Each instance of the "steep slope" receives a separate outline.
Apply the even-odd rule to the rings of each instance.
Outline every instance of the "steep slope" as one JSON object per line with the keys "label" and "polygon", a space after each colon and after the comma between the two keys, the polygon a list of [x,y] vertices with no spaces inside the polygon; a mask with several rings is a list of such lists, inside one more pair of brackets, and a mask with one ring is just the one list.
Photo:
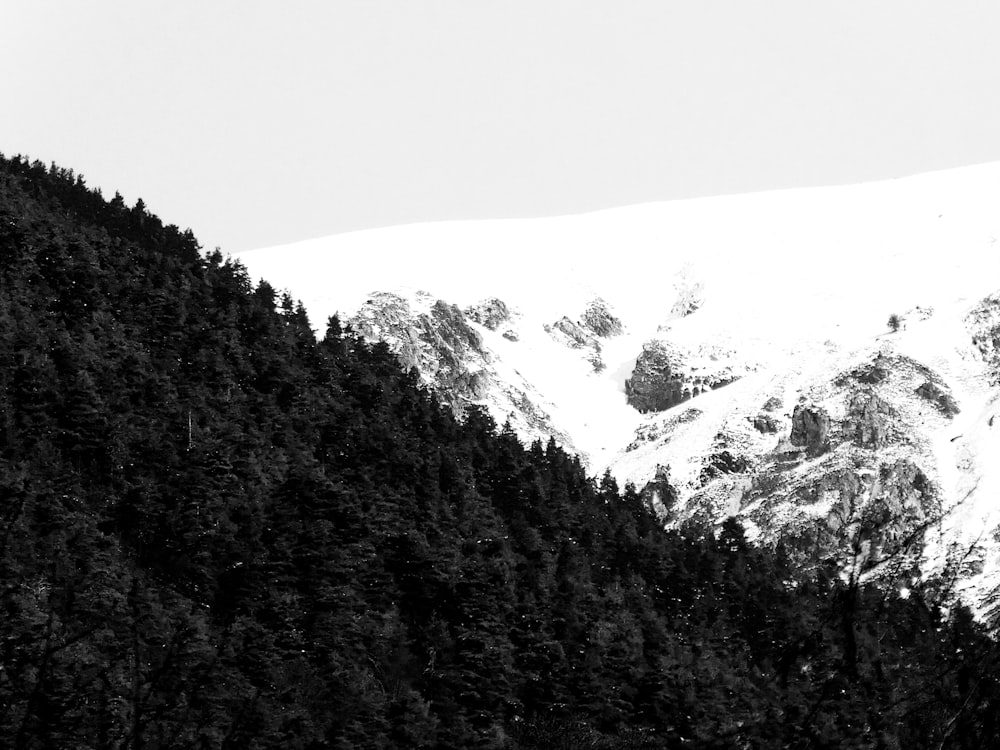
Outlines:
{"label": "steep slope", "polygon": [[[423,354],[407,359],[453,402],[481,403],[526,438],[553,436],[582,455],[596,474],[608,466],[619,480],[643,486],[668,474],[676,491],[669,518],[712,520],[739,512],[765,540],[794,539],[813,556],[833,555],[870,576],[905,553],[913,570],[947,574],[958,565],[961,592],[987,612],[1000,552],[980,526],[989,525],[995,477],[985,456],[990,444],[991,370],[972,339],[985,337],[981,301],[1000,285],[1000,165],[990,164],[880,183],[644,205],[584,215],[533,220],[439,223],[348,234],[242,254],[251,273],[266,276],[304,300],[315,321],[339,309],[368,336],[385,339],[400,353],[416,339]],[[427,305],[451,313],[475,343],[467,355],[432,341],[443,328],[426,316]],[[586,327],[585,312],[597,304],[614,320],[613,335]],[[892,490],[907,499],[885,501],[886,484],[926,482],[927,492]],[[822,447],[802,436],[815,419],[824,421]],[[886,326],[890,312],[902,317],[904,329],[892,334]],[[884,365],[887,376],[871,383],[865,369]],[[882,506],[888,509],[877,533],[868,528]],[[394,323],[371,325],[389,309],[396,309]],[[835,504],[832,487],[846,484]],[[475,313],[492,305],[493,316]]]}
{"label": "steep slope", "polygon": [[[490,364],[483,339],[465,319],[518,341],[518,316],[495,299],[465,311],[422,296],[410,307],[384,294],[355,320],[392,340],[414,364],[454,387],[460,422],[380,343],[368,344],[332,319],[318,341],[302,308],[216,252],[203,256],[191,234],[165,225],[143,207],[105,201],[67,171],[0,156],[0,729],[0,748],[61,748],[471,748],[519,750],[559,747],[990,747],[1000,732],[1000,649],[960,606],[943,618],[935,588],[917,583],[910,597],[840,579],[830,564],[803,572],[784,551],[752,547],[736,520],[688,534],[665,528],[633,487],[620,492],[609,473],[596,483],[553,441],[525,446],[468,402],[482,381],[462,377],[466,363]],[[622,327],[606,305],[595,303],[544,331],[589,370]],[[835,430],[817,409],[793,411],[791,443],[812,458],[822,457]],[[920,475],[901,464],[879,482],[884,506],[919,507]],[[995,361],[997,310],[991,301],[973,312],[979,357]],[[864,445],[893,434],[878,401],[861,404],[856,434]],[[942,382],[928,378],[917,394],[946,415],[955,411]],[[712,465],[721,472],[743,470],[738,456],[720,454]],[[874,384],[884,368],[877,362],[852,378]],[[660,499],[667,503],[677,493],[660,481]]]}

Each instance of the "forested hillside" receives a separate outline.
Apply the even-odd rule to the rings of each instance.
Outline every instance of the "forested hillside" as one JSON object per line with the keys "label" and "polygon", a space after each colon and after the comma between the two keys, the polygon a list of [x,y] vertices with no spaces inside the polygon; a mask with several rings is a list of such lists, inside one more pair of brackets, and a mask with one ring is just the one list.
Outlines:
{"label": "forested hillside", "polygon": [[216,253],[204,255],[193,236],[116,197],[108,203],[69,171],[13,158],[0,163],[0,747],[18,748],[853,748],[992,748],[1000,737],[999,650],[964,611],[942,612],[935,586],[916,587],[906,597],[845,582],[821,561],[807,571],[793,570],[781,550],[750,547],[737,524],[666,532],[636,489],[586,477],[578,461],[552,443],[526,446],[475,408],[460,424],[380,345],[370,346],[333,318],[318,341],[301,306]]}

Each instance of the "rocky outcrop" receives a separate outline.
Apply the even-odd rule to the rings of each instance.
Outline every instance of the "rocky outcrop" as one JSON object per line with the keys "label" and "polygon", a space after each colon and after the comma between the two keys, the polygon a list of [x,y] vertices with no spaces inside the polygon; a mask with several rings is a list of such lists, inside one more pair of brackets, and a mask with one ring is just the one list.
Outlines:
{"label": "rocky outcrop", "polygon": [[469,326],[467,319],[459,308],[442,300],[436,300],[432,306],[430,318],[422,316],[420,321],[424,324],[424,331],[428,330],[426,325],[428,321],[440,339],[455,353],[461,353],[466,349],[471,349],[480,354],[484,354],[482,339],[479,333]]}
{"label": "rocky outcrop", "polygon": [[941,413],[950,418],[958,414],[960,410],[955,400],[947,390],[930,380],[928,380],[915,389],[915,393],[925,399],[931,402]]}
{"label": "rocky outcrop", "polygon": [[769,412],[773,412],[781,408],[783,404],[782,400],[776,396],[771,396],[773,397],[768,398],[762,407],[764,411]]}
{"label": "rocky outcrop", "polygon": [[601,346],[596,336],[588,330],[564,316],[553,324],[543,326],[545,331],[556,340],[573,349],[584,350],[587,359],[591,364],[595,371],[602,371],[605,366],[601,357]]}
{"label": "rocky outcrop", "polygon": [[881,448],[896,439],[896,433],[892,424],[895,412],[891,405],[871,391],[859,391],[852,395],[849,402],[844,428],[845,436],[859,447],[873,449]]}
{"label": "rocky outcrop", "polygon": [[[781,528],[781,539],[790,550],[806,560],[830,559],[849,546],[845,541],[849,535],[849,527],[868,490],[868,482],[853,469],[842,468],[825,473],[816,480],[798,488],[792,495],[792,500],[799,512],[798,517]],[[773,524],[772,518],[761,516],[767,519],[767,523]]]}
{"label": "rocky outcrop", "polygon": [[792,415],[792,425],[789,439],[793,446],[804,447],[808,454],[815,456],[825,451],[829,446],[830,417],[824,408],[811,405],[797,404]]}
{"label": "rocky outcrop", "polygon": [[602,357],[601,339],[620,335],[624,330],[622,323],[610,310],[606,302],[597,297],[588,304],[576,322],[566,315],[553,323],[544,325],[545,331],[556,340],[571,348],[584,350],[587,359],[596,371],[602,371],[605,367]]}
{"label": "rocky outcrop", "polygon": [[492,359],[483,346],[482,338],[458,307],[420,293],[417,300],[425,310],[414,310],[408,300],[396,294],[379,293],[372,296],[349,322],[353,328],[367,338],[384,340],[393,350],[405,369],[416,368],[427,382],[434,384],[445,398],[460,412],[462,403],[482,399],[486,394],[489,383],[482,367]]}
{"label": "rocky outcrop", "polygon": [[663,411],[690,398],[691,394],[679,372],[680,363],[676,355],[659,341],[652,341],[644,345],[643,351],[638,357],[631,377],[625,381],[625,390],[628,404],[643,413]]}
{"label": "rocky outcrop", "polygon": [[847,523],[851,514],[867,489],[867,485],[862,477],[854,470],[841,468],[833,470],[824,474],[816,481],[802,488],[795,497],[799,504],[813,505],[826,501],[831,509],[826,517],[832,531],[840,531]]}
{"label": "rocky outcrop", "polygon": [[562,334],[564,342],[572,348],[596,348],[599,352],[600,346],[595,335],[582,327],[565,316],[549,326],[546,326],[546,331],[552,334],[554,330]]}
{"label": "rocky outcrop", "polygon": [[508,421],[525,442],[553,438],[569,451],[575,450],[571,437],[554,424],[548,401],[518,373],[498,374],[499,354],[490,348],[479,325],[488,329],[491,324],[506,337],[518,317],[500,300],[492,298],[472,307],[468,315],[456,306],[420,291],[407,296],[383,292],[373,294],[349,321],[353,329],[370,340],[382,341],[389,346],[405,369],[416,368],[420,377],[457,416],[462,417],[471,404],[485,406],[498,424]]}
{"label": "rocky outcrop", "polygon": [[714,354],[704,360],[709,361],[711,368],[692,365],[681,351],[660,339],[654,339],[644,344],[642,353],[638,356],[631,377],[625,381],[625,390],[628,404],[642,413],[663,411],[708,391],[728,385],[738,379],[731,367]]}
{"label": "rocky outcrop", "polygon": [[817,474],[805,474],[796,480],[779,471],[755,477],[753,492],[757,500],[748,517],[761,528],[766,528],[769,539],[780,542],[801,562],[809,564],[817,560],[838,560],[845,570],[858,574],[892,563],[890,572],[915,571],[923,544],[925,530],[940,513],[940,502],[934,485],[917,465],[908,459],[899,459],[869,470],[855,465],[835,464]]}
{"label": "rocky outcrop", "polygon": [[761,413],[752,418],[749,418],[755,430],[763,434],[774,434],[780,431],[781,423],[769,414]]}
{"label": "rocky outcrop", "polygon": [[921,469],[909,460],[901,459],[890,465],[882,466],[870,492],[870,500],[862,510],[854,547],[864,568],[870,567],[917,546],[922,542],[924,529],[940,512],[939,500],[931,482]]}
{"label": "rocky outcrop", "polygon": [[876,385],[886,380],[897,363],[895,357],[888,356],[880,352],[873,359],[839,375],[835,382],[839,385],[844,386],[853,382],[870,386]]}
{"label": "rocky outcrop", "polygon": [[494,297],[485,299],[474,305],[469,306],[463,311],[467,318],[490,330],[500,332],[503,337],[510,341],[518,341],[520,337],[517,330],[515,320],[517,316],[503,301]]}
{"label": "rocky outcrop", "polygon": [[465,308],[464,313],[468,318],[490,330],[496,331],[502,324],[507,323],[511,320],[511,312],[506,304],[498,298],[487,298],[476,304]]}
{"label": "rocky outcrop", "polygon": [[581,326],[587,329],[597,336],[604,338],[608,338],[620,335],[625,331],[621,320],[613,314],[605,301],[600,298],[595,298],[588,305],[582,314],[579,322]]}
{"label": "rocky outcrop", "polygon": [[643,488],[640,494],[642,498],[648,502],[665,522],[670,522],[676,518],[676,506],[678,498],[678,492],[671,482],[670,469],[669,465],[657,465],[653,477]]}
{"label": "rocky outcrop", "polygon": [[725,474],[741,474],[747,472],[750,466],[750,462],[745,456],[735,455],[728,450],[720,450],[708,456],[699,474],[698,484],[703,486],[713,479]]}

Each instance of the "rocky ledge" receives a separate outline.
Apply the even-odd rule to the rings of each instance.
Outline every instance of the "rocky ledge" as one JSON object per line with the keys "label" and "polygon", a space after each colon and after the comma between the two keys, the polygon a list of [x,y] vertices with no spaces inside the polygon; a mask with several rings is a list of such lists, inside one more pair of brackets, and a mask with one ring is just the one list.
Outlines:
{"label": "rocky ledge", "polygon": [[730,384],[739,377],[724,363],[712,368],[692,366],[682,352],[662,340],[654,339],[643,345],[643,351],[638,357],[632,375],[624,384],[628,404],[642,413],[663,411],[708,391]]}

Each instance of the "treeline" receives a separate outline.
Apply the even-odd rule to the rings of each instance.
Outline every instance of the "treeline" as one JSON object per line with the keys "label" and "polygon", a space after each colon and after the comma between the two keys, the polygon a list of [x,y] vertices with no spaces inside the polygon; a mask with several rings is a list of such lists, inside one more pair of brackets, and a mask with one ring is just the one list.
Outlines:
{"label": "treeline", "polygon": [[551,443],[526,446],[475,408],[459,423],[380,343],[371,347],[333,318],[318,341],[302,307],[217,253],[204,256],[192,236],[117,198],[108,203],[71,172],[15,158],[0,162],[0,747],[19,748],[852,748],[991,747],[1000,739],[999,650],[964,611],[943,613],[918,589],[904,600],[889,592],[846,585],[824,564],[803,576],[780,550],[754,549],[733,520],[718,530],[665,531],[636,489],[587,478],[578,460]]}

